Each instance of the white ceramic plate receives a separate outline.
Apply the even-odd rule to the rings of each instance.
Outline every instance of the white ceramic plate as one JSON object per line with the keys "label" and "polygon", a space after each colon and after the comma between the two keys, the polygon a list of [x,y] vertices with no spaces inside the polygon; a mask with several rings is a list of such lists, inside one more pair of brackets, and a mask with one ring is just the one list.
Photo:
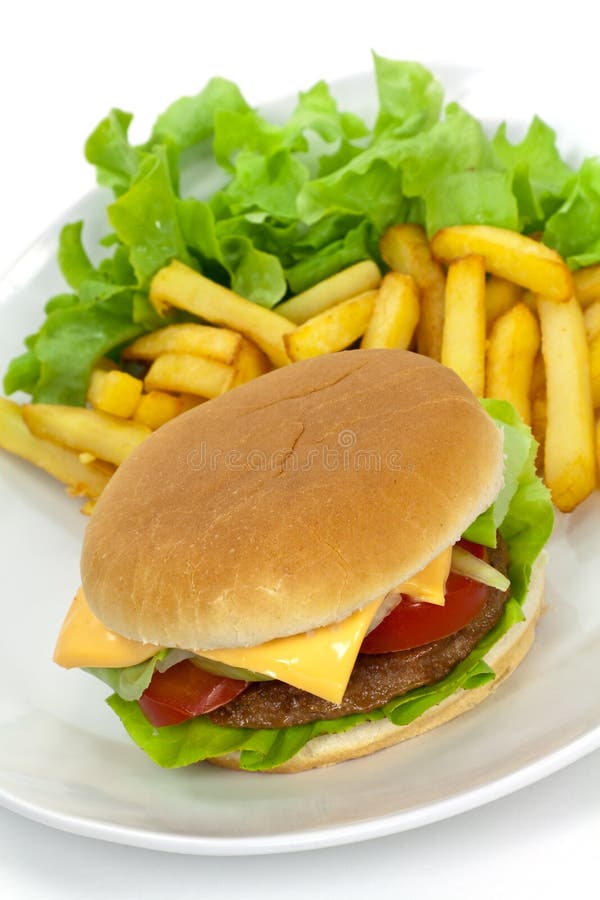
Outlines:
{"label": "white ceramic plate", "polygon": [[[551,544],[546,613],[541,622],[534,648],[512,678],[482,706],[439,730],[373,756],[328,769],[289,776],[237,773],[204,765],[163,772],[128,741],[118,720],[104,704],[105,686],[79,671],[65,672],[50,662],[55,636],[78,581],[78,556],[85,522],[75,502],[51,478],[7,454],[0,454],[0,617],[0,800],[9,808],[51,826],[89,836],[156,849],[202,854],[252,854],[307,849],[362,840],[420,826],[486,803],[555,771],[600,746],[600,561],[597,550],[600,533],[600,499],[597,494],[571,517],[560,517]],[[63,286],[54,261],[58,230],[65,221],[85,218],[89,242],[104,232],[103,206],[108,197],[97,190],[66,212],[59,222],[35,243],[0,285],[0,368],[20,349],[23,336],[37,329],[44,300]],[[571,110],[556,108],[556,93],[547,111],[548,91],[529,103],[521,86],[512,90],[495,74],[452,69],[440,71],[449,97],[461,100],[470,110],[494,123],[512,111],[517,131],[535,109],[572,134]],[[361,76],[339,83],[336,92],[345,105],[363,113],[374,110],[371,80]],[[581,121],[579,148],[590,153],[600,145]],[[270,107],[277,115],[290,106],[285,103]]]}

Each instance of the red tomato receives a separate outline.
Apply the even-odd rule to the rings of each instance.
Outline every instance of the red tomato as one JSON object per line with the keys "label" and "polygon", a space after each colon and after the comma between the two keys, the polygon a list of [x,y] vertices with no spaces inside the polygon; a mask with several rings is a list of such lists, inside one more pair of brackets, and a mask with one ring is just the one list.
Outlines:
{"label": "red tomato", "polygon": [[201,669],[187,659],[161,673],[155,672],[148,687],[139,699],[140,707],[151,724],[157,727],[179,723],[187,719],[212,711],[238,696],[247,686],[247,682],[215,675]]}
{"label": "red tomato", "polygon": [[[364,640],[360,653],[375,654],[411,649],[451,635],[466,625],[483,607],[489,587],[468,578],[451,572],[447,581],[445,595],[446,601],[444,607],[418,601],[403,594],[402,600]],[[461,540],[460,545],[474,555],[483,558],[485,553],[485,547]]]}

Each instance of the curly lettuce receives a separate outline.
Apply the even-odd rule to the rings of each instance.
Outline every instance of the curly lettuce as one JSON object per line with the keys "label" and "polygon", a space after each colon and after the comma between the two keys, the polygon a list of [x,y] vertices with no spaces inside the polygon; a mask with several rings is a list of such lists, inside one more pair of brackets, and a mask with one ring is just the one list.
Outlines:
{"label": "curly lettuce", "polygon": [[430,235],[448,225],[479,223],[544,234],[542,239],[565,256],[573,267],[600,260],[600,184],[598,160],[586,160],[576,173],[561,158],[552,129],[536,117],[522,141],[510,143],[503,125],[491,137],[481,123],[457,103],[444,104],[442,86],[430,71],[418,63],[387,59],[373,53],[377,106],[372,124],[341,108],[327,85],[322,80],[301,94],[286,121],[273,121],[248,104],[238,86],[223,78],[213,78],[197,95],[177,99],[156,120],[145,143],[135,145],[128,136],[133,114],[113,108],[86,139],[85,156],[96,169],[98,183],[114,193],[106,214],[112,230],[89,254],[84,247],[85,228],[81,222],[66,226],[60,239],[59,264],[72,293],[64,304],[52,298],[38,332],[26,339],[26,351],[11,362],[4,383],[6,392],[25,391],[37,402],[83,405],[91,370],[103,354],[117,357],[121,346],[139,335],[169,322],[154,315],[148,302],[148,286],[158,270],[176,258],[254,302],[272,308],[287,297],[360,260],[372,258],[379,262],[378,238],[389,225],[407,221],[421,223]]}

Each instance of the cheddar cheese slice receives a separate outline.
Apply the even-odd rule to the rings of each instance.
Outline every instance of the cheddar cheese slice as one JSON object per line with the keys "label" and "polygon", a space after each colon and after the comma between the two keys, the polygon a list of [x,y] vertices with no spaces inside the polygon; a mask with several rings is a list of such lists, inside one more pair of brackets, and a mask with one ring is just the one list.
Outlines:
{"label": "cheddar cheese slice", "polygon": [[198,656],[269,676],[280,680],[337,704],[341,702],[363,639],[376,612],[382,602],[378,599],[341,622],[296,635],[273,640],[254,647],[217,650],[196,650]]}
{"label": "cheddar cheese slice", "polygon": [[396,589],[398,593],[403,593],[422,601],[444,606],[445,602],[445,586],[450,571],[452,556],[452,547],[449,547],[436,557],[422,570],[403,583]]}
{"label": "cheddar cheese slice", "polygon": [[[276,639],[257,646],[193,651],[201,657],[276,678],[334,703],[341,703],[363,639],[383,598],[379,598],[340,622],[288,637]],[[89,608],[82,589],[79,589],[59,634],[54,655],[55,662],[64,667],[107,667],[122,668],[138,664],[156,654],[162,647],[125,638],[106,628]],[[445,584],[450,568],[452,548],[448,548],[421,571],[398,587],[396,591],[433,604],[443,605]]]}
{"label": "cheddar cheese slice", "polygon": [[83,667],[95,667],[122,668],[138,664],[149,658],[163,648],[158,646],[129,639],[107,629],[91,610],[88,605],[82,589],[79,588],[65,619],[58,637],[53,658],[56,663],[64,668]]}

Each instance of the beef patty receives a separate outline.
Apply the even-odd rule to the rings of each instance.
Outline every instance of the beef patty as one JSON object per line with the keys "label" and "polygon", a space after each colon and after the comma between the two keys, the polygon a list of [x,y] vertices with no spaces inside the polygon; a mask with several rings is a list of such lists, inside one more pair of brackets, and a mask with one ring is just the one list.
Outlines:
{"label": "beef patty", "polygon": [[[440,681],[460,662],[467,657],[481,639],[500,619],[509,593],[490,588],[483,608],[465,627],[450,636],[413,649],[375,655],[359,654],[341,704],[335,704],[280,681],[255,682],[234,700],[210,714],[211,720],[218,725],[254,728],[280,728],[303,724],[318,720],[328,720],[381,707],[393,698],[401,696],[413,689]],[[489,552],[490,564],[506,575],[506,550],[500,543],[498,548]]]}

